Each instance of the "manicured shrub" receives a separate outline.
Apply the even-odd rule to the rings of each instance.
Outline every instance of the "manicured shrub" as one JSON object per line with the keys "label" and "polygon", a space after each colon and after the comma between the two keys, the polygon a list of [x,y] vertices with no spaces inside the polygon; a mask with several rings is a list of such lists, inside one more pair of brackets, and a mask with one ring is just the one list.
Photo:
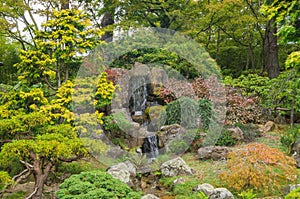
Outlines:
{"label": "manicured shrub", "polygon": [[291,152],[292,146],[297,140],[299,137],[300,132],[300,128],[298,127],[295,127],[291,128],[281,136],[280,141],[283,146],[286,147],[286,148],[289,154]]}
{"label": "manicured shrub", "polygon": [[211,101],[207,99],[202,99],[198,100],[199,109],[199,113],[201,117],[202,127],[204,129],[208,129],[213,116],[213,105]]}
{"label": "manicured shrub", "polygon": [[120,199],[137,199],[141,198],[141,193],[133,191],[130,187],[120,181],[115,179],[109,174],[105,172],[99,171],[90,171],[88,172],[83,172],[79,174],[73,175],[67,179],[60,185],[59,189],[56,193],[56,197],[59,199],[72,199],[70,198],[79,199],[109,199],[113,198]]}
{"label": "manicured shrub", "polygon": [[228,155],[227,164],[227,169],[222,172],[220,176],[221,178],[227,186],[239,192],[242,190],[253,189],[256,193],[265,194],[265,195],[274,193],[275,191],[280,192],[281,188],[287,184],[295,182],[296,178],[297,171],[296,167],[296,163],[294,159],[285,155],[277,149],[271,148],[263,144],[257,143],[251,143],[238,150],[233,151]]}

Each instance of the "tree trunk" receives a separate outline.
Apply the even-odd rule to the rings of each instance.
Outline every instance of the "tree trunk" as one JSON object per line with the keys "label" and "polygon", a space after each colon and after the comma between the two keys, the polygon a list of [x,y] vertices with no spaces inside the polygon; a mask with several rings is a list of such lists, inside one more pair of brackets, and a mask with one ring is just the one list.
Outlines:
{"label": "tree trunk", "polygon": [[264,70],[262,71],[267,71],[269,79],[270,78],[274,78],[278,77],[279,73],[278,51],[277,36],[276,37],[277,30],[274,18],[269,21],[267,21],[265,34],[264,43]]}

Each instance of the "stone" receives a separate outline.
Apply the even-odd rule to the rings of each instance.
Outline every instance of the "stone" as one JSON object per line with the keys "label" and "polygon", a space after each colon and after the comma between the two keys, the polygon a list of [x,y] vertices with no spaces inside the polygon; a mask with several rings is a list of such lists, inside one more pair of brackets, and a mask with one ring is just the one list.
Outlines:
{"label": "stone", "polygon": [[290,184],[292,185],[288,185],[284,188],[284,192],[286,196],[288,194],[292,191],[295,190],[300,187],[300,184]]}
{"label": "stone", "polygon": [[298,139],[292,146],[291,150],[292,156],[295,160],[298,168],[300,168],[300,139]]}
{"label": "stone", "polygon": [[163,126],[160,128],[160,132],[157,134],[158,138],[158,147],[161,148],[165,147],[169,142],[184,132],[185,132],[185,129],[178,124],[173,124],[169,125]]}
{"label": "stone", "polygon": [[124,149],[123,151],[120,146],[111,146],[106,152],[106,156],[110,158],[115,159],[123,157],[124,153]]}
{"label": "stone", "polygon": [[161,170],[162,176],[167,177],[171,177],[181,175],[192,175],[193,173],[192,169],[190,168],[182,158],[178,157],[173,159],[172,159],[162,164],[160,168]]}
{"label": "stone", "polygon": [[140,199],[158,199],[160,198],[152,194],[148,194],[144,196]]}
{"label": "stone", "polygon": [[130,184],[131,183],[130,176],[130,172],[127,170],[119,169],[115,168],[114,170],[114,168],[110,168],[109,170],[108,168],[107,174],[108,172],[111,176],[112,174],[112,177],[121,181],[124,183]]}
{"label": "stone", "polygon": [[200,160],[209,160],[207,159],[216,160],[222,160],[226,159],[228,155],[231,151],[232,150],[227,147],[217,146],[209,146],[205,147],[202,147],[198,149],[198,156]]}
{"label": "stone", "polygon": [[209,196],[213,194],[214,192],[214,188],[211,184],[205,183],[202,184],[197,186],[193,189],[195,192],[202,192],[207,196]]}
{"label": "stone", "polygon": [[136,169],[134,165],[134,164],[127,160],[127,161],[119,163],[108,168],[108,172],[110,170],[125,170],[129,172],[131,176],[135,177],[136,175]]}
{"label": "stone", "polygon": [[208,199],[234,199],[234,197],[232,193],[228,190],[225,188],[216,188],[215,190],[214,188],[214,193],[208,197],[210,198]]}
{"label": "stone", "polygon": [[238,127],[233,127],[235,128],[230,128],[226,129],[231,133],[232,138],[237,139],[235,140],[240,141],[244,140],[244,134],[242,130]]}
{"label": "stone", "polygon": [[268,132],[273,131],[275,127],[275,123],[272,121],[268,121],[265,125],[263,131],[264,133]]}
{"label": "stone", "polygon": [[180,184],[184,184],[186,180],[183,178],[182,177],[175,179],[173,182],[173,186]]}

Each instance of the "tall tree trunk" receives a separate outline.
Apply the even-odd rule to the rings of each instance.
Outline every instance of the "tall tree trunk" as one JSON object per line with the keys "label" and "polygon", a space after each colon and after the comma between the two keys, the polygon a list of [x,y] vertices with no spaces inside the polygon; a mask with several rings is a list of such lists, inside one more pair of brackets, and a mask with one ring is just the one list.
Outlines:
{"label": "tall tree trunk", "polygon": [[[114,15],[110,12],[106,11],[103,16],[101,23],[101,27],[104,28],[110,25],[113,25],[114,23]],[[102,36],[101,40],[108,42],[111,42],[113,39],[113,30],[106,30],[104,35]]]}
{"label": "tall tree trunk", "polygon": [[264,43],[264,71],[267,71],[269,78],[274,78],[278,77],[279,73],[278,51],[277,36],[276,37],[277,30],[274,18],[268,21],[267,21],[265,34]]}

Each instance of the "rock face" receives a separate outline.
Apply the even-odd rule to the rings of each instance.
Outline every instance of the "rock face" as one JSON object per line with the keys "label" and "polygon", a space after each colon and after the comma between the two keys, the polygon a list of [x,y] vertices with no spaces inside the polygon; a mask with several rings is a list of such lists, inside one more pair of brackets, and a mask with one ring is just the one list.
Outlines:
{"label": "rock face", "polygon": [[173,124],[169,125],[163,126],[160,128],[160,132],[157,134],[159,142],[158,144],[159,148],[163,148],[164,147],[172,140],[177,137],[177,136],[185,131],[185,129],[178,124]]}
{"label": "rock face", "polygon": [[162,175],[166,177],[171,177],[183,174],[186,175],[191,175],[193,174],[192,170],[186,163],[182,158],[178,157],[177,158],[170,160],[162,164],[160,168],[161,170]]}
{"label": "rock face", "polygon": [[232,138],[233,138],[238,141],[240,141],[244,140],[244,134],[242,130],[238,127],[234,127],[236,128],[231,128],[227,129],[231,134]]}
{"label": "rock face", "polygon": [[214,188],[214,193],[208,197],[210,198],[208,199],[234,199],[234,197],[232,193],[225,188],[216,188],[215,190]]}
{"label": "rock face", "polygon": [[198,149],[198,156],[200,160],[205,160],[209,159],[216,160],[222,160],[226,159],[230,151],[232,150],[227,147],[215,146],[210,146],[206,147],[202,147]]}
{"label": "rock face", "polygon": [[158,197],[152,194],[148,194],[146,195],[141,198],[142,199],[160,199]]}
{"label": "rock face", "polygon": [[136,177],[136,169],[134,165],[131,162],[127,161],[125,162],[123,162],[116,165],[114,165],[108,168],[107,173],[111,174],[115,179],[118,179],[123,182],[129,184],[131,184],[131,181],[130,176]]}

